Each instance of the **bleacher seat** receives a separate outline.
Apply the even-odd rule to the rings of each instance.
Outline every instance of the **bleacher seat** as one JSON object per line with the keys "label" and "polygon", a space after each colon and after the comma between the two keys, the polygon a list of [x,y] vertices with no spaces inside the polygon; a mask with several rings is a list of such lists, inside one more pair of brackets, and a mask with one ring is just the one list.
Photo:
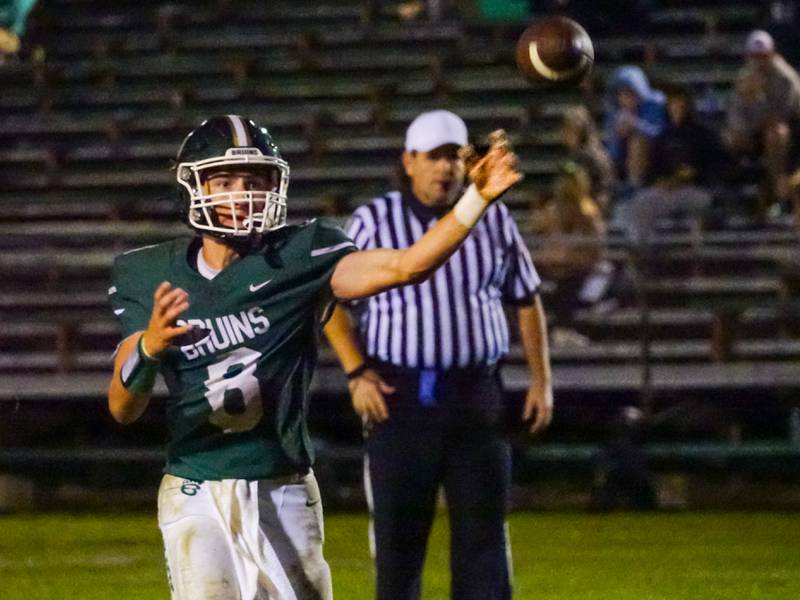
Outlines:
{"label": "bleacher seat", "polygon": [[[514,41],[523,24],[504,27],[456,20],[436,24],[369,21],[362,2],[241,2],[246,16],[226,15],[226,26],[208,35],[224,13],[225,3],[203,5],[179,0],[169,15],[158,0],[53,0],[40,29],[45,58],[0,67],[0,203],[0,275],[5,283],[0,296],[0,401],[28,403],[38,415],[51,406],[70,407],[65,419],[100,421],[111,356],[120,334],[105,297],[111,260],[122,251],[189,233],[175,218],[174,178],[168,167],[185,133],[210,114],[241,113],[269,126],[291,164],[290,217],[296,221],[344,207],[350,210],[382,191],[401,154],[405,126],[420,110],[444,106],[464,116],[476,141],[498,126],[508,129],[528,178],[503,199],[515,213],[533,254],[552,241],[528,232],[531,199],[549,186],[561,160],[560,125],[565,109],[587,97],[597,115],[601,99],[575,90],[531,88],[513,67]],[[739,404],[770,403],[782,409],[799,387],[800,340],[787,315],[791,297],[785,274],[800,241],[796,228],[748,221],[734,227],[735,215],[725,215],[723,230],[701,232],[681,218],[660,221],[647,283],[649,346],[641,342],[642,311],[635,303],[577,314],[573,325],[591,338],[586,346],[552,346],[556,393],[568,416],[584,409],[639,401],[644,353],[651,362],[655,401],[662,406],[693,396],[733,412]],[[739,65],[744,34],[751,26],[757,2],[693,2],[664,1],[642,33],[596,39],[596,80],[625,62],[648,60],[647,72],[655,82],[710,86],[723,109]],[[316,403],[315,424],[329,435],[342,423],[349,447],[323,445],[349,460],[357,459],[358,423],[347,410],[344,379],[327,348],[313,387],[315,398],[337,401]],[[39,464],[49,461],[160,461],[162,453],[149,446],[156,433],[134,448],[34,448],[0,442],[0,464]],[[747,440],[740,446],[705,440],[701,445],[652,445],[647,452],[663,464],[798,455],[779,440]],[[571,442],[557,414],[554,437],[527,457],[535,464],[588,460],[597,445]],[[512,396],[521,396],[528,383],[521,346],[514,339],[504,375]],[[617,223],[609,224],[607,257],[622,271],[632,256]],[[721,318],[733,324],[724,354],[719,347]]]}

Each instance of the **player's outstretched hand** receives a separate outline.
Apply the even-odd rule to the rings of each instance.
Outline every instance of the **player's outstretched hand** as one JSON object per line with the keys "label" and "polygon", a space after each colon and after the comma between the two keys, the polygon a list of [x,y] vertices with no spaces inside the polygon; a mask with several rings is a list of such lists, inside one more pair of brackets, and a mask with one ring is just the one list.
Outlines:
{"label": "player's outstretched hand", "polygon": [[476,186],[479,193],[485,200],[494,201],[523,178],[523,174],[519,171],[518,158],[514,153],[507,135],[503,129],[492,132],[489,136],[490,148],[485,156],[479,157],[471,146],[462,149],[460,156],[464,160],[467,173],[470,179]]}
{"label": "player's outstretched hand", "polygon": [[159,285],[154,294],[154,303],[149,323],[144,333],[144,350],[151,356],[155,356],[166,350],[175,338],[186,333],[192,329],[192,325],[176,326],[175,322],[178,316],[189,308],[188,293],[180,288],[173,287],[170,282],[164,281]]}

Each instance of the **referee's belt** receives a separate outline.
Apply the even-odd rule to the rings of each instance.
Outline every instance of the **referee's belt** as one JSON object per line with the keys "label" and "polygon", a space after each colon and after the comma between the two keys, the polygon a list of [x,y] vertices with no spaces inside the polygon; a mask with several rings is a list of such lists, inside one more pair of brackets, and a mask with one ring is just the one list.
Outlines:
{"label": "referee's belt", "polygon": [[370,367],[382,374],[386,374],[398,377],[403,377],[416,378],[424,371],[431,371],[436,373],[440,377],[447,379],[451,378],[455,379],[485,377],[490,377],[495,375],[499,372],[499,367],[498,363],[465,367],[454,367],[443,369],[414,368],[395,365],[391,363],[386,362],[370,357],[365,360]]}

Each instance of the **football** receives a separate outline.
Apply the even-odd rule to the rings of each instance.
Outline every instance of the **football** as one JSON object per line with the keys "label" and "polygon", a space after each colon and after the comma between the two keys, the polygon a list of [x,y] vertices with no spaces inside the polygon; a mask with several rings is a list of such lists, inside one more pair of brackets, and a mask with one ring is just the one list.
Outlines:
{"label": "football", "polygon": [[178,347],[196,344],[203,340],[211,334],[210,330],[200,327],[195,326],[194,328],[187,332],[175,337],[172,342],[174,346]]}
{"label": "football", "polygon": [[516,61],[520,73],[531,82],[537,84],[572,84],[580,82],[590,71],[594,62],[594,51],[592,41],[585,29],[574,20],[564,17],[550,17],[537,20],[524,30],[518,39],[516,51]]}

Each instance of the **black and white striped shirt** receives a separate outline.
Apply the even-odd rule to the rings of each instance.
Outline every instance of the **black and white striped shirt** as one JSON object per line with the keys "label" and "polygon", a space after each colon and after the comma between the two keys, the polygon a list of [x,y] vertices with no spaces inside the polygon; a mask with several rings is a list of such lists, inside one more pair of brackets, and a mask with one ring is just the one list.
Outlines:
{"label": "black and white striped shirt", "polygon": [[[509,350],[509,333],[502,303],[526,304],[531,302],[538,289],[540,281],[528,251],[508,208],[497,201],[488,210],[457,252],[425,282],[391,290],[351,305],[357,317],[360,339],[368,357],[402,367],[437,369],[493,365]],[[385,248],[408,248],[438,221],[432,210],[412,197],[403,197],[398,191],[389,193],[357,208],[347,226],[347,233],[360,249]]]}

